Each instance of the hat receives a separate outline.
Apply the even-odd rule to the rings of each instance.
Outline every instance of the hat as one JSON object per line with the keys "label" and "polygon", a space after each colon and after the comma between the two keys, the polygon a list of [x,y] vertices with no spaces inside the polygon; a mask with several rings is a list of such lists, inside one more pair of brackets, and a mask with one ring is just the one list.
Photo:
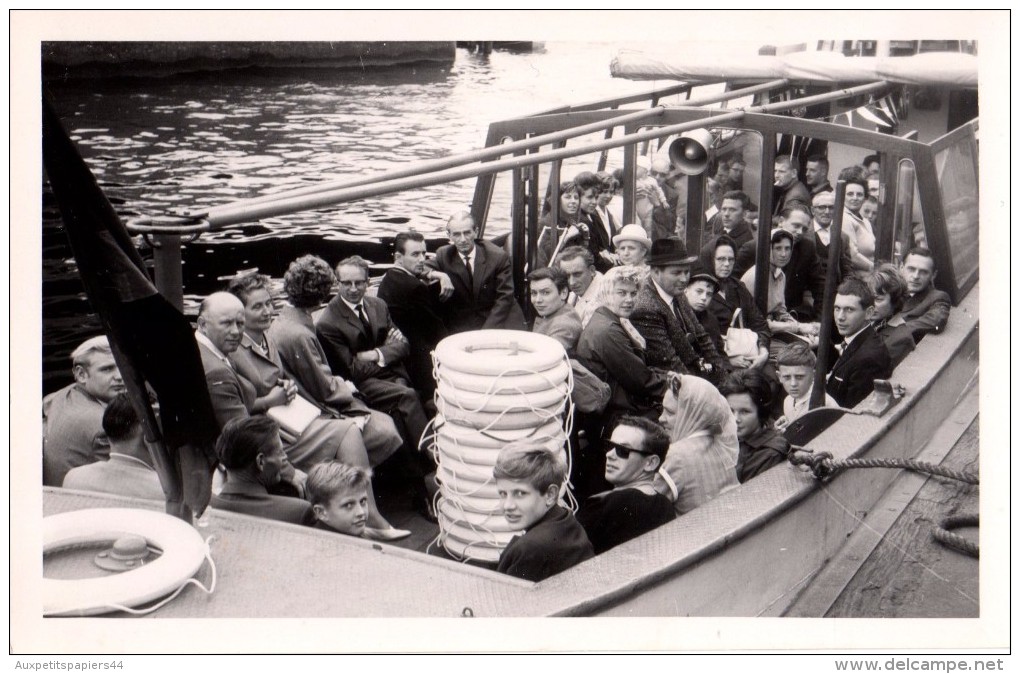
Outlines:
{"label": "hat", "polygon": [[699,263],[692,268],[688,283],[688,285],[700,280],[706,281],[712,284],[717,291],[720,286],[720,282],[716,276]]}
{"label": "hat", "polygon": [[625,241],[633,241],[641,244],[647,249],[651,249],[654,243],[648,237],[644,229],[641,225],[633,224],[628,224],[623,227],[617,235],[612,238],[614,246],[618,246]]}
{"label": "hat", "polygon": [[649,266],[689,265],[698,259],[697,255],[689,256],[683,242],[676,238],[664,238],[656,240],[652,243],[649,257],[646,261]]}
{"label": "hat", "polygon": [[795,240],[794,234],[780,227],[772,229],[770,236],[770,242],[773,244],[784,238],[788,239],[792,244]]}

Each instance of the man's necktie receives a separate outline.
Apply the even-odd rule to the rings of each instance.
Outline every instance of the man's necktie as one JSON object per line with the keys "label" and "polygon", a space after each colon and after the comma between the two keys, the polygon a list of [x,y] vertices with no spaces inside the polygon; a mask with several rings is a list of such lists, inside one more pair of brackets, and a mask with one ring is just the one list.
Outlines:
{"label": "man's necktie", "polygon": [[841,356],[849,344],[844,340],[840,343],[835,345],[835,348]]}
{"label": "man's necktie", "polygon": [[672,307],[677,320],[683,324],[683,316],[681,311],[680,304],[678,298],[674,297],[672,301]]}
{"label": "man's necktie", "polygon": [[473,290],[473,272],[470,259],[468,256],[463,256],[464,264],[467,272],[469,284]]}
{"label": "man's necktie", "polygon": [[356,308],[359,317],[363,325],[365,332],[368,336],[371,341],[372,338],[372,332],[371,325],[364,310],[363,304],[359,303]]}

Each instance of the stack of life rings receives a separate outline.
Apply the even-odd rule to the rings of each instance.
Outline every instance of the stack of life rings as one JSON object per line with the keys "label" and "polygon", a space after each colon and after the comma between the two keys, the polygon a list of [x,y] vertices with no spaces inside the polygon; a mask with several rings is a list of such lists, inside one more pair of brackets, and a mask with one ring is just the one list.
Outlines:
{"label": "stack of life rings", "polygon": [[[500,450],[509,443],[521,441],[542,446],[555,453],[569,466],[569,454],[564,450],[572,422],[573,405],[571,401],[572,369],[561,343],[544,335],[508,330],[482,330],[457,334],[440,341],[434,353],[437,415],[434,421],[433,446],[440,489],[437,509],[440,529],[439,544],[455,559],[496,563],[503,549],[518,532],[511,529],[504,517],[492,472]],[[560,494],[568,495],[565,484]]]}

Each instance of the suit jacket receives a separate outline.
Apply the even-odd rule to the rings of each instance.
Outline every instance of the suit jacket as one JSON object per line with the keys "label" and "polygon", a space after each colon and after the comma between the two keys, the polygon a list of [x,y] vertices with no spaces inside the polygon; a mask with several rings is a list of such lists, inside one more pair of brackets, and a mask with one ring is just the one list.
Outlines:
{"label": "suit jacket", "polygon": [[[700,251],[700,259],[707,269],[714,270],[714,251],[718,238],[725,233],[720,227],[718,231],[713,231],[712,235]],[[733,228],[727,236],[734,240],[737,250],[734,251],[735,256],[742,246],[748,242],[753,242],[754,238],[753,233],[745,222],[741,222]],[[752,260],[751,264],[754,264],[752,254]]]}
{"label": "suit jacket", "polygon": [[910,328],[906,325],[890,325],[888,321],[874,322],[873,327],[886,346],[889,352],[893,370],[915,347],[915,342],[912,336]]}
{"label": "suit jacket", "polygon": [[[696,362],[700,356],[721,374],[726,368],[724,360],[716,349],[711,337],[697,318],[683,294],[677,297],[681,310],[681,318],[678,318],[672,307],[665,303],[650,280],[639,293],[630,320],[647,342],[646,359],[649,366],[677,372],[701,374]],[[695,336],[696,347],[688,341],[688,333]]]}
{"label": "suit jacket", "polygon": [[400,269],[389,269],[384,276],[378,290],[377,297],[385,301],[389,309],[392,320],[409,341],[410,353],[407,362],[407,368],[417,389],[429,391],[435,388],[431,355],[437,344],[449,334],[441,316],[441,305],[435,288]]}
{"label": "suit jacket", "polygon": [[594,556],[593,548],[584,530],[571,513],[556,504],[544,516],[523,534],[513,537],[501,554],[496,571],[520,578],[536,582],[563,571]]}
{"label": "suit jacket", "polygon": [[617,232],[613,222],[604,223],[597,213],[589,213],[579,212],[579,221],[587,225],[589,230],[587,246],[595,260],[596,270],[603,273],[613,266],[613,265],[601,257],[600,253],[604,251],[615,252],[615,247],[611,239]]}
{"label": "suit jacket", "polygon": [[[852,276],[853,272],[851,252],[851,244],[849,236],[846,232],[841,232],[841,238],[842,244],[841,249],[839,278],[840,282]],[[823,244],[816,231],[814,234],[814,242],[820,267],[824,278],[824,276],[827,272],[829,253],[829,245]]]}
{"label": "suit jacket", "polygon": [[[786,280],[785,296],[787,308],[792,311],[797,308],[800,320],[815,318],[814,314],[805,315],[804,298],[805,291],[810,291],[815,305],[820,306],[824,295],[825,283],[825,271],[819,259],[814,237],[807,237],[794,242],[790,261],[784,269]],[[740,246],[731,277],[739,278],[756,263],[756,240],[752,240]]]}
{"label": "suit jacket", "polygon": [[257,396],[255,387],[220,359],[202,342],[198,342],[199,350],[205,374],[207,386],[213,406],[216,419],[221,429],[229,421],[236,418],[248,418]]}
{"label": "suit jacket", "polygon": [[799,202],[810,207],[812,202],[811,194],[807,187],[800,180],[796,180],[781,193],[777,193],[773,213],[774,216],[781,214],[785,207],[793,202]]}
{"label": "suit jacket", "polygon": [[[409,376],[403,364],[410,350],[408,341],[392,322],[386,302],[378,298],[367,295],[361,300],[371,329],[367,334],[359,316],[337,295],[327,305],[315,324],[317,336],[322,345],[332,371],[358,384],[370,378],[391,379],[395,376],[408,380]],[[377,349],[382,353],[385,365],[356,358],[357,353]]]}
{"label": "suit jacket", "polygon": [[443,312],[447,328],[451,334],[478,329],[513,329],[526,330],[523,312],[515,300],[512,274],[509,256],[499,247],[487,241],[477,240],[475,249],[472,274],[473,284],[469,282],[468,272],[455,246],[447,245],[439,249],[434,260],[429,261],[430,266],[449,275],[454,287],[454,293],[443,305]]}
{"label": "suit jacket", "polygon": [[841,407],[853,408],[867,397],[874,390],[874,379],[888,379],[892,372],[891,358],[883,341],[869,324],[850,344],[840,356],[834,347],[830,351],[829,357],[833,365],[830,371],[826,385],[826,392],[834,398]]}
{"label": "suit jacket", "polygon": [[610,421],[620,414],[635,414],[656,419],[661,411],[662,399],[665,393],[666,380],[663,375],[646,365],[645,354],[632,341],[620,323],[619,318],[609,308],[602,306],[595,310],[589,322],[582,331],[577,347],[577,360],[596,376],[611,386],[611,397],[605,412],[605,418]]}
{"label": "suit jacket", "polygon": [[914,341],[918,342],[927,334],[940,332],[944,329],[949,317],[951,302],[948,294],[929,285],[928,288],[905,299],[903,307],[893,322],[898,324],[900,319],[910,328]]}

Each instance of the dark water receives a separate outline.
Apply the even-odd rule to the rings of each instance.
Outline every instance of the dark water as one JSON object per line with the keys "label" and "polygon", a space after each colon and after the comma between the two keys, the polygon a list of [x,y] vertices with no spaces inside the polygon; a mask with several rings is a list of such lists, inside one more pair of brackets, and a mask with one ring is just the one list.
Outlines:
{"label": "dark water", "polygon": [[[112,203],[123,218],[222,204],[327,180],[355,178],[482,147],[488,123],[564,105],[653,89],[656,83],[615,80],[609,76],[609,62],[622,44],[550,43],[537,53],[475,55],[459,49],[453,66],[409,67],[355,71],[295,70],[244,70],[162,78],[127,78],[45,82],[45,87],[64,123]],[[198,298],[223,287],[223,278],[253,266],[278,279],[295,257],[312,252],[332,263],[355,252],[377,264],[392,261],[386,245],[397,232],[412,226],[426,235],[431,251],[446,241],[442,229],[450,213],[470,203],[475,180],[468,180],[251,223],[204,236],[183,248],[186,310],[193,311]],[[43,348],[44,392],[52,391],[69,381],[68,355],[76,345],[100,330],[85,298],[54,202],[43,186]],[[485,236],[507,232],[509,217],[509,180],[497,190]],[[146,260],[152,259],[145,241],[137,239]],[[592,167],[576,160],[576,170]]]}

